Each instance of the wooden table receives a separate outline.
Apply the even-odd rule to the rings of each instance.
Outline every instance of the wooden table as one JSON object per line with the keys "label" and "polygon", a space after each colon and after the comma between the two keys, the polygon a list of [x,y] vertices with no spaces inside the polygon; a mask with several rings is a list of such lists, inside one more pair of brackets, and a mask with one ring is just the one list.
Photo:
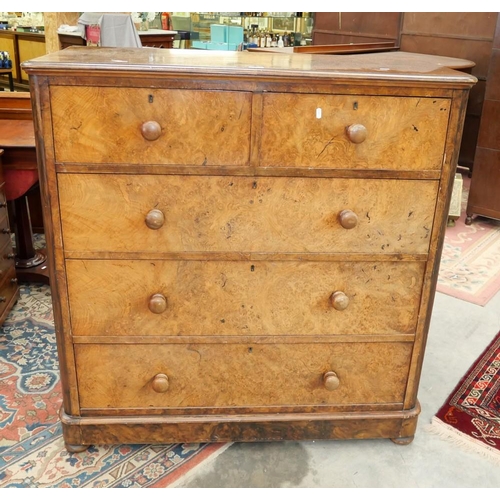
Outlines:
{"label": "wooden table", "polygon": [[[16,271],[20,281],[49,283],[49,272],[44,251],[36,251],[33,246],[33,235],[28,211],[23,209],[22,204],[27,204],[26,200],[23,196],[13,202],[13,209],[16,214],[15,232],[16,240]],[[32,120],[0,119],[0,149],[4,149],[3,162],[4,172],[8,170],[37,170],[37,162],[34,129]]]}

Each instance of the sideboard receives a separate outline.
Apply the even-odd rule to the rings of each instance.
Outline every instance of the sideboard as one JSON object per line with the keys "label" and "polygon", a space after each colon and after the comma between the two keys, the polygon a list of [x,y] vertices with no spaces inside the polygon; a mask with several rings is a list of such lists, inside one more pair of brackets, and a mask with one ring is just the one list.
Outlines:
{"label": "sideboard", "polygon": [[417,394],[432,309],[440,257],[469,90],[477,79],[415,54],[387,53],[336,56],[328,55],[124,49],[73,47],[25,63],[34,104],[41,184],[59,353],[64,400],[61,416],[67,449],[75,452],[95,443],[137,443],[389,438],[402,445],[412,441],[420,409]]}

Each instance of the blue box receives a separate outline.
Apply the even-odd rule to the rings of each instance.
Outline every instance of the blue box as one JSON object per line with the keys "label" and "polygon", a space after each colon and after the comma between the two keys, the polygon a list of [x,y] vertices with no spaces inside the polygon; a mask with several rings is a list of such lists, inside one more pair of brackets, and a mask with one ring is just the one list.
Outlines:
{"label": "blue box", "polygon": [[226,43],[228,40],[228,26],[224,25],[212,24],[210,27],[210,37],[212,42]]}
{"label": "blue box", "polygon": [[228,32],[227,43],[232,44],[238,45],[242,43],[243,43],[243,28],[240,26],[228,26]]}

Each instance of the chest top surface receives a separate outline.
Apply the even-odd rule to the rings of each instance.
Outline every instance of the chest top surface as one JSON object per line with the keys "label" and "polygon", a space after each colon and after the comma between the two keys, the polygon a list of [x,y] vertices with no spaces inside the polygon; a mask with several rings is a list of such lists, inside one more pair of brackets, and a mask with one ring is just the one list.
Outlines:
{"label": "chest top surface", "polygon": [[327,79],[341,79],[346,78],[391,81],[439,82],[453,84],[460,87],[470,87],[477,81],[475,77],[451,68],[471,67],[475,63],[460,59],[396,51],[384,53],[337,55],[307,54],[287,54],[221,51],[203,51],[192,49],[155,49],[72,47],[65,50],[43,56],[23,63],[23,69],[28,73],[51,73],[69,69],[79,72],[91,71],[102,72],[119,72],[123,70],[141,72],[163,72],[183,74],[190,73],[213,75],[239,75],[253,78],[266,77],[293,77]]}

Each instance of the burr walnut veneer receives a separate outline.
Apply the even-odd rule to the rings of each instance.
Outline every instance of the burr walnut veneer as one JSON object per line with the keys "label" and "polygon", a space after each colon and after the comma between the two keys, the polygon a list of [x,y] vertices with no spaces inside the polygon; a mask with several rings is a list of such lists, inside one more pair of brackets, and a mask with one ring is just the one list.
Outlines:
{"label": "burr walnut veneer", "polygon": [[300,54],[218,53],[185,50],[72,48],[25,63],[34,103],[41,182],[64,398],[61,416],[66,444],[73,452],[93,443],[142,443],[367,438],[390,438],[399,443],[409,443],[414,435],[419,409],[417,394],[453,177],[469,89],[476,79],[414,55],[409,63],[403,53],[340,56]]}

